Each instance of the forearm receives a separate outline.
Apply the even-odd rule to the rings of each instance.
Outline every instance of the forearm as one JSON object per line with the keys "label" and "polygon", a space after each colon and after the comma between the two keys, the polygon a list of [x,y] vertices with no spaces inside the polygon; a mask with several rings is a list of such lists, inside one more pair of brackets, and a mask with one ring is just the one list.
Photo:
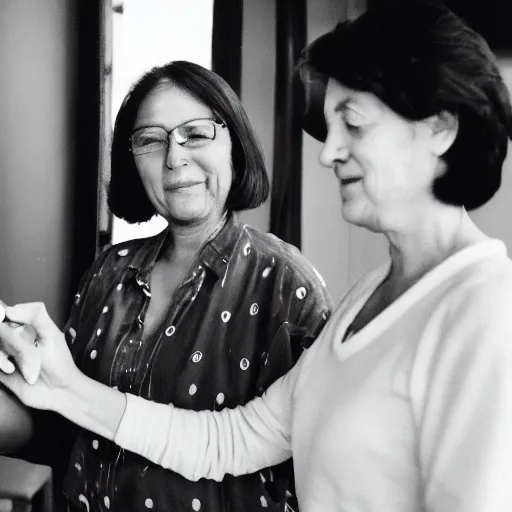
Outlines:
{"label": "forearm", "polygon": [[233,409],[225,409],[219,412],[205,411],[196,412],[176,408],[170,405],[152,403],[135,396],[127,395],[127,407],[122,421],[115,438],[115,442],[124,448],[140,455],[193,481],[203,478],[221,481],[226,473],[236,475],[251,473],[263,468],[282,462],[291,456],[290,440],[287,428],[282,426],[280,419],[274,416],[262,399],[257,399],[246,406]]}
{"label": "forearm", "polygon": [[126,399],[124,394],[92,379],[80,373],[71,385],[57,393],[54,410],[78,426],[95,433],[109,440],[113,440],[124,413],[126,403]]}

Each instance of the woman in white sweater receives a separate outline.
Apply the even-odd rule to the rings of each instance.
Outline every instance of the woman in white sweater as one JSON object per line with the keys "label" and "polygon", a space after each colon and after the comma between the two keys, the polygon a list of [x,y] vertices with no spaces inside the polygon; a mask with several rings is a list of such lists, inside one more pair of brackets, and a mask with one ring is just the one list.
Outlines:
{"label": "woman in white sweater", "polygon": [[[68,355],[64,338],[39,305],[20,305],[6,310],[9,319],[33,325],[39,333],[40,379],[31,387],[18,374],[2,375],[0,380],[31,406],[53,409],[76,423],[193,480],[204,477],[219,480],[226,474],[250,473],[293,456],[300,511],[389,512],[510,512],[512,506],[512,265],[503,242],[486,237],[466,213],[488,201],[500,186],[502,165],[512,130],[512,113],[509,97],[492,54],[483,39],[445,8],[427,1],[397,4],[382,2],[351,23],[342,23],[308,47],[299,66],[311,92],[326,84],[322,120],[312,106],[306,118],[306,130],[324,143],[320,162],[333,169],[339,182],[344,220],[387,236],[390,261],[361,279],[347,294],[317,341],[305,352],[294,369],[246,406],[214,412],[195,412],[150,403],[138,397],[109,389],[98,393],[97,384],[79,372]],[[8,327],[0,328],[5,346],[24,345]]]}

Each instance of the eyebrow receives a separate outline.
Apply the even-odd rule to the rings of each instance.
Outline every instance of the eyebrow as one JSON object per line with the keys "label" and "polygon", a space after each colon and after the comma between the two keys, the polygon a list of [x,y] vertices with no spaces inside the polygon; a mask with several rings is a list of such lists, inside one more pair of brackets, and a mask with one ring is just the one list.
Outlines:
{"label": "eyebrow", "polygon": [[201,117],[199,118],[193,118],[183,122],[177,125],[173,128],[171,130],[167,130],[165,126],[153,124],[144,124],[136,128],[134,127],[133,126],[132,133],[141,129],[150,128],[161,128],[166,131],[169,132],[173,131],[174,129],[186,124],[190,123],[194,121],[207,120],[215,120],[215,118],[213,117]]}
{"label": "eyebrow", "polygon": [[350,102],[351,104],[352,100],[351,98],[345,98],[345,99],[338,102],[334,108],[334,112],[337,113],[342,111],[346,109]]}

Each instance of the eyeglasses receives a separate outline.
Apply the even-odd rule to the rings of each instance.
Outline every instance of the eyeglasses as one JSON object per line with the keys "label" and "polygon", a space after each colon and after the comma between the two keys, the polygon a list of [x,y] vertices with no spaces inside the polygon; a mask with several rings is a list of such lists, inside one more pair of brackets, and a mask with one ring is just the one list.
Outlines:
{"label": "eyeglasses", "polygon": [[226,128],[226,124],[224,122],[209,118],[191,120],[168,131],[161,127],[143,127],[134,131],[130,138],[131,144],[131,150],[134,155],[141,155],[153,152],[167,150],[170,143],[170,137],[173,136],[177,144],[189,148],[198,148],[206,145],[216,138],[216,127]]}

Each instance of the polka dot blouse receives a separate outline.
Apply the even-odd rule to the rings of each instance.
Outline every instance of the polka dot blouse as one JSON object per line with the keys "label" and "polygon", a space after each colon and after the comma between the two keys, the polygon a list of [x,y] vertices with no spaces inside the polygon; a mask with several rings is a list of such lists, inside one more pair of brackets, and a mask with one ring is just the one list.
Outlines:
{"label": "polka dot blouse", "polygon": [[[150,279],[152,269],[169,234],[167,230],[154,237],[126,242],[105,250],[82,280],[65,332],[67,340],[77,365],[88,376],[123,392],[133,393],[149,400],[194,410],[217,410],[245,403],[260,394],[294,364],[303,350],[316,338],[330,314],[332,304],[322,279],[297,249],[272,236],[241,225],[233,215],[215,237],[205,245],[193,264],[189,275],[175,292],[163,323],[147,337],[143,337],[144,319],[151,298]],[[88,431],[78,430],[65,483],[65,492],[72,510],[105,511],[245,511],[291,511],[296,510],[291,462],[244,477],[227,477],[220,483],[208,480],[191,482]]]}

